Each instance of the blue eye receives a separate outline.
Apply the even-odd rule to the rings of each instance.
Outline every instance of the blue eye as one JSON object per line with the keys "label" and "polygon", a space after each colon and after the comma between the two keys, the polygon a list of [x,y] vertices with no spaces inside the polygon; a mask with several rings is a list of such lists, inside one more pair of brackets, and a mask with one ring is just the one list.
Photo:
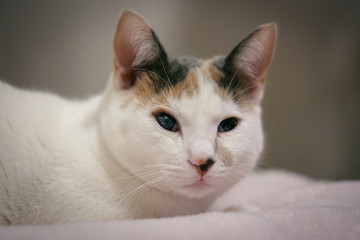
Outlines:
{"label": "blue eye", "polygon": [[163,112],[160,112],[156,114],[155,117],[156,120],[161,127],[169,131],[173,131],[174,132],[179,131],[178,123],[177,122],[173,117],[168,114]]}
{"label": "blue eye", "polygon": [[226,132],[230,131],[236,127],[238,122],[238,119],[232,117],[227,119],[226,119],[221,122],[218,127],[218,132]]}

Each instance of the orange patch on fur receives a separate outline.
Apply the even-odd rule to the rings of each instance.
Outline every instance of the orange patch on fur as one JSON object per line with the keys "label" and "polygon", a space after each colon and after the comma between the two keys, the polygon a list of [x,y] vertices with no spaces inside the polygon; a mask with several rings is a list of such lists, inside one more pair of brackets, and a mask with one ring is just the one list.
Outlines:
{"label": "orange patch on fur", "polygon": [[187,76],[184,80],[179,83],[173,88],[169,90],[169,95],[173,96],[171,97],[179,98],[184,94],[188,95],[189,96],[193,95],[196,92],[198,92],[199,86],[197,75],[197,70],[195,69],[193,69],[189,71]]}
{"label": "orange patch on fur", "polygon": [[156,93],[154,86],[152,81],[146,73],[141,74],[135,85],[135,94],[138,101],[140,107],[143,107],[149,104],[156,105],[167,105],[169,98],[181,98],[184,94],[188,96],[192,95],[199,90],[199,86],[197,76],[197,72],[195,69],[189,71],[187,77],[182,81],[173,86],[170,85],[162,90],[160,93]]}
{"label": "orange patch on fur", "polygon": [[[138,78],[135,84],[134,89],[135,95],[138,102],[138,107],[144,107],[149,105],[160,106],[165,106],[169,104],[169,99],[174,98],[179,99],[183,96],[191,96],[199,91],[198,69],[191,69],[188,73],[186,78],[178,83],[174,86],[170,85],[166,87],[159,93],[156,92],[153,81],[147,73],[142,73]],[[218,83],[223,74],[212,65],[211,60],[203,64],[200,70],[202,74],[206,74],[204,75],[215,82],[214,87],[215,93],[219,95],[224,101],[232,101],[234,98],[233,93],[219,86]],[[245,95],[239,93],[236,97],[238,103],[244,108],[248,108],[248,100]]]}
{"label": "orange patch on fur", "polygon": [[[241,90],[237,92],[234,93],[229,89],[221,87],[218,84],[220,80],[224,75],[218,68],[213,65],[213,59],[207,61],[203,64],[201,68],[204,74],[215,82],[215,92],[225,101],[226,101],[230,100],[235,101],[244,109],[249,109],[249,99],[247,95],[245,90]],[[236,81],[236,79],[233,80]]]}
{"label": "orange patch on fur", "polygon": [[223,162],[225,166],[231,166],[233,162],[233,157],[231,151],[225,147],[221,146],[219,148],[218,146],[217,152],[218,150],[218,154]]}
{"label": "orange patch on fur", "polygon": [[231,97],[227,91],[226,90],[226,89],[219,87],[218,84],[220,80],[224,75],[222,72],[213,65],[213,60],[207,60],[209,61],[205,61],[201,68],[202,72],[206,75],[207,78],[211,79],[215,82],[214,87],[215,85],[215,93],[217,93],[223,100],[227,100],[231,99]]}
{"label": "orange patch on fur", "polygon": [[140,106],[144,106],[148,104],[151,99],[152,99],[156,96],[156,92],[153,85],[152,81],[146,73],[141,73],[136,82],[134,87],[135,91],[135,95],[137,99]]}
{"label": "orange patch on fur", "polygon": [[203,64],[201,68],[203,72],[207,75],[207,77],[213,80],[214,80],[217,84],[220,80],[224,75],[221,71],[216,68],[212,63],[212,60],[208,60]]}

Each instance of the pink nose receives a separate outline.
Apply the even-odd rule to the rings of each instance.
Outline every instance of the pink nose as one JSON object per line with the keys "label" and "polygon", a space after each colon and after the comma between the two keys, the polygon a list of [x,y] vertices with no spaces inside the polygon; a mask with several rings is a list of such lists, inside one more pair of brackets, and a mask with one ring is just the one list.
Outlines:
{"label": "pink nose", "polygon": [[208,158],[207,160],[203,159],[198,159],[200,160],[195,161],[195,163],[192,162],[188,160],[189,163],[196,168],[198,173],[201,175],[205,175],[207,172],[212,166],[215,162],[212,158]]}

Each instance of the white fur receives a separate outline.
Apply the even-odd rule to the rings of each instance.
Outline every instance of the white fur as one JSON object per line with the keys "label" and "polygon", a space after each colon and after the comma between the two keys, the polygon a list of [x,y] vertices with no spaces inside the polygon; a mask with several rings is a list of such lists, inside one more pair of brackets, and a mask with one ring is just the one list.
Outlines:
{"label": "white fur", "polygon": [[[213,81],[205,78],[199,69],[198,76],[200,86],[199,91],[195,96],[170,100],[166,110],[176,118],[181,126],[181,133],[166,131],[158,125],[151,113],[156,109],[138,108],[133,95],[133,89],[117,90],[110,81],[104,94],[92,98],[86,101],[74,101],[66,100],[51,94],[21,90],[0,82],[0,222],[16,224],[32,223],[53,223],[83,221],[170,216],[195,213],[205,211],[215,198],[234,184],[240,178],[253,168],[262,149],[262,135],[260,115],[260,107],[256,105],[245,111],[232,102],[224,102],[214,91]],[[200,177],[193,166],[186,160],[201,156],[213,156],[215,164],[204,177],[204,181],[210,186],[184,186],[196,183]],[[217,134],[217,128],[222,119],[233,115],[243,120],[233,131]],[[233,165],[225,166],[215,147],[215,141],[218,146],[225,146],[233,153]]]}
{"label": "white fur", "polygon": [[[235,58],[236,68],[246,67],[250,76],[255,75],[256,93],[248,103],[235,103],[229,98],[219,96],[219,88],[213,79],[209,79],[209,73],[204,67],[195,71],[199,87],[189,96],[185,90],[181,97],[169,94],[166,101],[145,104],[137,96],[137,80],[141,81],[134,72],[137,65],[146,60],[154,60],[160,53],[150,27],[142,17],[132,11],[125,11],[119,21],[114,40],[115,60],[114,73],[103,94],[84,101],[66,100],[52,94],[19,90],[0,81],[0,224],[24,224],[114,220],[130,218],[162,217],[197,213],[205,211],[216,198],[232,186],[255,166],[262,149],[263,139],[259,104],[264,86],[263,78],[271,59],[276,33],[274,24],[264,25],[245,47],[244,58]],[[179,131],[167,131],[159,125],[153,115],[160,111],[164,111],[173,116],[179,125]],[[235,128],[227,132],[218,132],[218,126],[223,120],[232,117],[240,120]],[[205,173],[195,166],[210,158],[215,162]],[[237,81],[235,76],[231,79]]]}

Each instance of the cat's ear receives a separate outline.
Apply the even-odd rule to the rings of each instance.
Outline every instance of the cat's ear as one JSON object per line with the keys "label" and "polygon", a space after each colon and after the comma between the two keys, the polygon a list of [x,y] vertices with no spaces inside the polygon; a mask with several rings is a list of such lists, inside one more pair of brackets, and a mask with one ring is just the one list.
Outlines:
{"label": "cat's ear", "polygon": [[155,60],[160,53],[161,46],[150,26],[142,16],[130,10],[125,10],[121,16],[118,23],[114,40],[114,51],[115,55],[114,60],[114,84],[117,89],[128,89],[134,85],[140,68],[145,65]]}
{"label": "cat's ear", "polygon": [[245,92],[249,98],[258,102],[262,99],[266,78],[266,73],[271,61],[274,51],[277,33],[277,25],[274,23],[269,23],[261,26],[250,34],[237,45],[227,57],[224,64],[224,72],[230,76],[230,82],[228,82],[230,88],[233,86],[241,87],[240,91]]}

